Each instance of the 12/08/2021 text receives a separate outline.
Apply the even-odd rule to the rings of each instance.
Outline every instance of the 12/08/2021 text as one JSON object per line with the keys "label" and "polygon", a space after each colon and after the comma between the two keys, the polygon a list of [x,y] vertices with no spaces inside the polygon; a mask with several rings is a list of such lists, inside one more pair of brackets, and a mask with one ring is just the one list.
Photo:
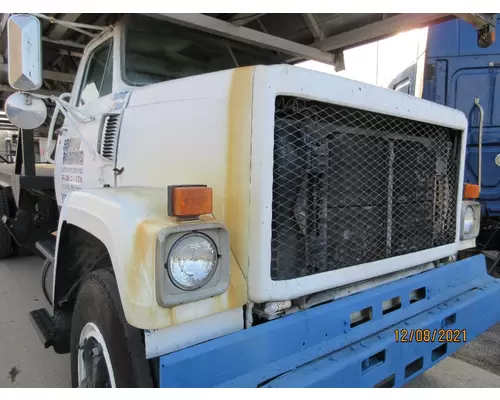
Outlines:
{"label": "12/08/2021 text", "polygon": [[450,343],[459,343],[466,342],[467,335],[466,334],[466,330],[452,329],[422,329],[410,330],[403,329],[399,330],[395,330],[395,342],[427,342]]}

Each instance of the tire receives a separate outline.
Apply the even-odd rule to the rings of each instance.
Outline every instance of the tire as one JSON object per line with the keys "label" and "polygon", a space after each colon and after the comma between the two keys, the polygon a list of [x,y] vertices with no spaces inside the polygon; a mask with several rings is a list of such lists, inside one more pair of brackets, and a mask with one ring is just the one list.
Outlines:
{"label": "tire", "polygon": [[82,363],[84,354],[96,354],[85,350],[88,342],[92,342],[93,338],[86,341],[84,346],[80,347],[80,337],[88,331],[88,327],[96,326],[106,345],[101,347],[107,349],[116,387],[153,387],[153,380],[149,363],[146,359],[144,345],[141,331],[128,324],[124,315],[115,278],[109,269],[93,271],[87,275],[79,288],[72,318],[70,346],[71,346],[71,378],[73,387],[79,387],[78,362]]}
{"label": "tire", "polygon": [[[12,238],[10,233],[4,223],[0,220],[0,259],[4,259],[9,257],[12,253]],[[8,208],[7,199],[4,192],[4,188],[0,188],[0,218],[5,215],[9,216],[8,215]]]}

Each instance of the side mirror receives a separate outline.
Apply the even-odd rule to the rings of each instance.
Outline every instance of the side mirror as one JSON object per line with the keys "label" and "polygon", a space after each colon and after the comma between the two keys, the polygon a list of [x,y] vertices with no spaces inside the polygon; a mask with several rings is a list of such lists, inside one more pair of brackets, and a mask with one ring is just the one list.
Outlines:
{"label": "side mirror", "polygon": [[10,86],[17,90],[26,91],[39,89],[42,85],[42,58],[41,29],[39,19],[31,15],[19,14],[10,17],[7,24],[8,42],[8,77]]}
{"label": "side mirror", "polygon": [[47,117],[47,108],[44,102],[40,99],[34,97],[29,93],[21,93],[17,92],[9,96],[5,102],[5,113],[12,124],[22,129],[35,129],[43,124]]}

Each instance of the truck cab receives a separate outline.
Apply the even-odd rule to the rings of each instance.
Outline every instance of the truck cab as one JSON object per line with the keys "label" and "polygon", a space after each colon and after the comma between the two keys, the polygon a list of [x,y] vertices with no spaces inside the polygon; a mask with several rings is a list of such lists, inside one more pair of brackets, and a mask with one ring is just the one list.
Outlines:
{"label": "truck cab", "polygon": [[[500,295],[499,281],[487,275],[482,254],[458,261],[458,252],[474,247],[479,228],[480,204],[463,196],[468,122],[463,112],[396,92],[281,62],[289,44],[277,52],[235,37],[233,28],[223,37],[221,22],[211,17],[168,14],[158,16],[130,15],[101,30],[84,51],[71,93],[58,97],[39,94],[25,88],[6,102],[6,114],[23,129],[22,140],[27,140],[34,121],[44,122],[43,103],[55,103],[54,117],[65,115],[61,129],[50,127],[45,155],[56,154],[46,161],[53,167],[53,203],[58,211],[55,232],[43,229],[45,236],[36,246],[54,269],[52,292],[47,295],[53,310],[32,310],[31,318],[46,347],[71,355],[72,384],[76,387],[288,387],[295,386],[400,387],[499,321],[500,312],[488,306]],[[36,17],[18,14],[10,19],[13,41],[18,30],[36,40]],[[10,53],[13,77],[32,76],[15,71],[15,57],[33,57],[34,50]],[[307,53],[334,61],[334,56],[307,49]],[[41,188],[28,193],[43,196]]]}
{"label": "truck cab", "polygon": [[[500,237],[498,233],[498,219],[500,215],[500,182],[499,178],[500,158],[500,114],[495,106],[496,96],[500,95],[498,77],[500,70],[500,44],[497,40],[487,47],[480,47],[474,39],[474,28],[465,21],[453,20],[434,25],[428,28],[426,51],[418,62],[411,65],[391,81],[389,88],[417,96],[462,111],[468,120],[467,148],[464,181],[468,183],[480,184],[480,193],[478,200],[481,205],[481,231],[477,241],[477,251],[484,251],[494,262],[497,252],[500,248]],[[500,17],[496,16],[493,20],[498,30]]]}

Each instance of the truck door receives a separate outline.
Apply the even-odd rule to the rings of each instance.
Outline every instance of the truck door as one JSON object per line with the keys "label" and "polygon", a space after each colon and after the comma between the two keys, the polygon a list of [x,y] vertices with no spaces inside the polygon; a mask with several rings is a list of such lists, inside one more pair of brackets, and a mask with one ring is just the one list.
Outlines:
{"label": "truck door", "polygon": [[93,117],[91,121],[83,122],[65,120],[61,134],[58,139],[56,154],[55,185],[58,204],[61,205],[68,194],[85,188],[95,188],[113,184],[113,177],[112,170],[114,166],[114,162],[101,156],[100,136],[105,128],[106,114],[110,109],[113,83],[113,35],[107,35],[90,49],[84,57],[74,87],[72,95],[71,104],[87,115]]}
{"label": "truck door", "polygon": [[412,95],[415,95],[415,82],[416,78],[417,64],[415,63],[408,67],[403,71],[399,74],[389,83],[388,88],[397,91]]}
{"label": "truck door", "polygon": [[[464,181],[471,183],[477,183],[478,161],[478,146],[480,114],[478,109],[474,104],[474,99],[478,98],[480,103],[484,110],[483,133],[481,200],[485,202],[485,211],[489,215],[500,215],[500,208],[498,204],[500,200],[500,104],[500,64],[487,61],[486,57],[477,57],[474,61],[468,57],[463,63],[463,67],[455,68],[449,80],[449,97],[447,105],[463,111],[467,117],[469,124],[467,140],[467,151]],[[453,67],[459,60],[455,60],[449,65]]]}

